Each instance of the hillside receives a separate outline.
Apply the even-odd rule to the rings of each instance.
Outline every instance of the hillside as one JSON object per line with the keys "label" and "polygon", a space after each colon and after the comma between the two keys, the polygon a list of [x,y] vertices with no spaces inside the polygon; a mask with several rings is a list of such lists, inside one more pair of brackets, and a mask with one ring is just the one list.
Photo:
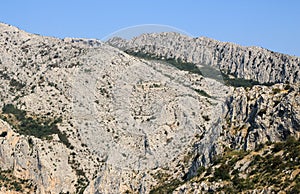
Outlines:
{"label": "hillside", "polygon": [[[238,192],[269,192],[283,190],[289,192],[299,191],[299,158],[297,154],[299,149],[300,111],[299,58],[289,56],[254,47],[242,47],[229,43],[223,43],[205,38],[191,38],[174,33],[146,34],[129,41],[115,38],[106,43],[91,39],[60,39],[31,34],[6,24],[0,24],[0,159],[0,178],[1,192],[32,193],[170,193],[193,193],[225,191]],[[269,171],[264,164],[271,161],[275,162],[273,166],[281,171]],[[281,184],[278,177],[282,177],[285,182]],[[250,163],[243,167],[239,167],[243,163]],[[223,168],[226,175],[219,173]],[[256,179],[261,176],[267,180]]]}

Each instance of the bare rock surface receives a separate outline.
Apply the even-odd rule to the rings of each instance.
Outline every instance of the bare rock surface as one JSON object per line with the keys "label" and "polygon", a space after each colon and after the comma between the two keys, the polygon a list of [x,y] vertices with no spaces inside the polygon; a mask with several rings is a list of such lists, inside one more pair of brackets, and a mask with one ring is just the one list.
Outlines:
{"label": "bare rock surface", "polygon": [[263,83],[279,83],[283,82],[296,83],[300,81],[299,67],[300,61],[299,57],[285,55],[280,53],[273,52],[259,47],[244,47],[231,43],[221,42],[205,37],[193,38],[176,33],[169,32],[171,33],[147,34],[142,35],[127,41],[120,38],[113,38],[107,41],[109,44],[123,50],[131,50],[135,52],[140,52],[152,54],[154,56],[168,58],[180,58],[186,61],[194,63],[199,65],[204,64],[218,68],[227,74],[229,74],[239,78],[250,79]]}
{"label": "bare rock surface", "polygon": [[253,150],[261,144],[268,142],[274,142],[287,139],[290,136],[299,137],[300,127],[300,101],[299,84],[294,85],[286,84],[276,84],[270,87],[264,86],[256,86],[251,89],[238,88],[231,97],[226,102],[228,110],[223,127],[230,135],[232,140],[232,147],[248,150]]}
{"label": "bare rock surface", "polygon": [[[210,137],[209,129],[218,123],[223,104],[230,88],[213,80],[206,80],[200,75],[191,74],[185,71],[179,71],[175,68],[162,62],[156,61],[147,61],[132,57],[119,50],[102,43],[90,43],[86,40],[66,39],[62,40],[29,34],[11,26],[1,24],[1,105],[14,104],[18,109],[26,111],[28,117],[62,118],[62,123],[58,124],[59,132],[47,140],[33,136],[18,135],[18,127],[14,126],[11,130],[19,137],[14,142],[27,149],[20,151],[3,141],[3,153],[14,153],[8,158],[3,154],[3,168],[12,169],[15,176],[24,177],[23,173],[18,173],[14,164],[17,160],[26,175],[25,179],[33,179],[38,184],[37,193],[78,192],[83,190],[110,193],[124,192],[128,190],[137,191],[141,188],[146,194],[157,183],[154,174],[162,168],[169,168],[176,169],[178,176],[183,176],[188,167],[182,161],[200,136],[204,137],[201,155],[207,161],[203,163],[207,165],[211,157],[210,153],[214,143]],[[62,134],[66,135],[68,142],[63,142]],[[208,97],[200,93],[200,90],[212,97]],[[53,153],[48,153],[49,147],[53,148]],[[11,115],[2,113],[6,119]],[[35,166],[26,166],[26,161]],[[31,154],[30,149],[34,150],[37,154]],[[8,125],[8,123],[3,122],[3,126]]]}
{"label": "bare rock surface", "polygon": [[[0,143],[0,172],[26,183],[19,187],[19,183],[9,182],[0,191],[21,190],[33,193],[143,193],[155,192],[162,184],[176,182],[172,189],[183,188],[185,183],[195,176],[201,166],[208,167],[213,163],[214,158],[228,149],[254,150],[260,143],[282,141],[290,135],[299,136],[299,87],[298,80],[299,58],[284,55],[258,48],[247,48],[227,43],[223,43],[204,38],[195,39],[173,33],[145,35],[132,40],[112,39],[109,43],[119,48],[113,47],[98,40],[66,38],[62,40],[27,33],[12,26],[0,23]],[[272,86],[232,87],[219,80],[209,78],[201,74],[178,68],[165,60],[167,57],[194,63],[199,67],[204,64],[219,68],[223,71],[237,77],[256,80],[262,83],[281,82],[290,82],[290,84],[277,84]],[[157,60],[147,60],[127,54],[121,50],[131,49],[155,56]],[[194,187],[200,190],[207,187],[204,183]],[[264,65],[266,70],[260,72],[259,65]],[[219,185],[209,185],[210,188],[217,189]],[[188,183],[185,190],[191,189]]]}

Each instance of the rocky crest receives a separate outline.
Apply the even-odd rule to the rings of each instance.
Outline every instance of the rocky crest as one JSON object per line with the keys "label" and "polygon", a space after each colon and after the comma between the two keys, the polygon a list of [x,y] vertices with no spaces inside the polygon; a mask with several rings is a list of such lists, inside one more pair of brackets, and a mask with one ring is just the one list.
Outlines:
{"label": "rocky crest", "polygon": [[[228,149],[250,152],[267,143],[271,144],[292,137],[299,137],[299,85],[298,81],[299,58],[287,56],[262,49],[246,48],[202,38],[195,39],[172,33],[145,35],[127,42],[121,39],[113,39],[109,43],[122,49],[115,48],[97,40],[83,39],[59,39],[30,34],[6,24],[0,24],[0,104],[1,108],[0,119],[0,175],[1,192],[60,193],[161,193],[173,191],[181,193],[192,191],[190,181],[199,178],[199,170],[213,166],[217,157],[227,154]],[[219,79],[220,75],[227,75],[230,83],[245,81],[239,78],[255,80],[261,83],[284,82],[288,81],[290,84],[279,83],[271,86],[234,87]],[[221,183],[212,181],[208,186],[195,186],[195,193],[207,188],[217,191]],[[269,67],[264,71],[259,72],[259,65]],[[261,62],[268,56],[273,62]],[[146,55],[133,56],[129,51]],[[284,65],[284,74],[278,74]],[[212,69],[219,66],[223,72]],[[240,62],[242,55],[245,62]],[[209,73],[214,75],[206,77]]]}
{"label": "rocky crest", "polygon": [[292,83],[298,83],[300,80],[299,68],[300,62],[299,58],[274,52],[258,47],[244,47],[231,43],[227,43],[218,41],[204,37],[193,38],[176,33],[161,33],[157,34],[145,34],[128,41],[118,38],[113,38],[107,41],[109,44],[123,50],[131,50],[135,52],[149,53],[154,56],[175,59],[179,58],[185,61],[200,65],[204,64],[218,68],[225,73],[239,78],[250,79],[263,83],[283,83],[287,82]]}

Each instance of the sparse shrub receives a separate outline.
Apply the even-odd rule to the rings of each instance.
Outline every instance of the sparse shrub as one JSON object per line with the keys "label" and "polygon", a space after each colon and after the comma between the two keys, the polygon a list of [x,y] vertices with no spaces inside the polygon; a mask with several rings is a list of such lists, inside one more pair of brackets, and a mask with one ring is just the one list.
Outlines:
{"label": "sparse shrub", "polygon": [[172,58],[162,59],[162,56],[157,56],[146,53],[142,51],[136,52],[134,50],[130,49],[131,50],[125,50],[126,53],[134,56],[148,60],[157,60],[164,61],[180,70],[188,71],[188,72],[197,74],[209,78],[217,80],[215,81],[223,82],[227,85],[229,85],[235,87],[245,87],[245,88],[254,86],[255,85],[264,85],[269,86],[274,84],[272,83],[260,83],[254,80],[249,80],[241,78],[231,78],[225,73],[216,68],[212,67],[208,65],[202,65],[200,68],[195,64],[184,61],[182,59],[178,58],[179,59]]}
{"label": "sparse shrub", "polygon": [[212,171],[212,167],[208,167],[204,176],[208,176],[211,175]]}
{"label": "sparse shrub", "polygon": [[[62,122],[62,118],[60,117],[55,119],[35,118],[26,115],[26,111],[18,109],[14,105],[10,104],[6,104],[2,109],[3,114],[7,114],[7,116],[12,115],[12,119],[5,119],[18,130],[18,133],[25,135],[33,136],[42,139],[46,139],[51,140],[52,136],[50,135],[57,134],[59,137],[60,141],[64,144],[69,148],[71,146],[65,133],[62,132],[58,129],[57,124]],[[32,145],[32,140],[29,139],[29,145]]]}
{"label": "sparse shrub", "polygon": [[26,85],[13,78],[10,80],[10,86],[14,87],[15,88],[17,89],[15,90],[19,90],[26,86]]}
{"label": "sparse shrub", "polygon": [[18,120],[22,119],[26,116],[26,112],[17,108],[12,104],[7,104],[3,106],[2,111],[5,114],[13,114]]}
{"label": "sparse shrub", "polygon": [[200,166],[197,170],[197,174],[200,175],[204,172],[205,172],[205,167],[204,166]]}
{"label": "sparse shrub", "polygon": [[22,187],[19,183],[15,181],[14,183],[13,181],[13,184],[15,191],[22,191]]}
{"label": "sparse shrub", "polygon": [[196,92],[202,96],[209,98],[211,98],[213,97],[208,94],[203,90],[198,89],[194,89]]}
{"label": "sparse shrub", "polygon": [[7,136],[7,132],[5,131],[1,133],[0,136],[1,137],[6,137]]}
{"label": "sparse shrub", "polygon": [[284,148],[284,144],[282,142],[279,142],[275,143],[273,148],[272,151],[273,152],[275,153],[280,151]]}
{"label": "sparse shrub", "polygon": [[230,170],[230,166],[226,164],[222,164],[219,168],[215,169],[214,176],[215,180],[221,179],[222,180],[226,180],[230,179],[229,170]]}
{"label": "sparse shrub", "polygon": [[183,183],[182,182],[176,179],[169,181],[166,183],[161,185],[156,188],[152,189],[150,192],[150,194],[154,194],[171,193],[179,186]]}
{"label": "sparse shrub", "polygon": [[277,94],[281,92],[281,89],[277,88],[273,88],[272,90],[273,94]]}

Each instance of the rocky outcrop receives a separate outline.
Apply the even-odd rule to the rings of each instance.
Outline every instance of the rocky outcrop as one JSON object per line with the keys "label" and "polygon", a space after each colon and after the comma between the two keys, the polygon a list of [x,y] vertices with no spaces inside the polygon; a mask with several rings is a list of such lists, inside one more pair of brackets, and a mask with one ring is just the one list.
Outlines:
{"label": "rocky outcrop", "polygon": [[[1,109],[7,105],[14,108],[7,112],[2,109],[1,117],[3,122],[2,130],[9,124],[13,133],[19,138],[15,141],[23,150],[17,149],[9,143],[8,136],[3,136],[2,153],[9,153],[2,156],[3,168],[11,170],[15,176],[32,180],[37,186],[37,193],[81,192],[120,193],[127,191],[147,193],[161,180],[156,176],[163,171],[171,177],[184,178],[190,170],[189,166],[195,154],[193,146],[198,140],[202,139],[197,155],[202,156],[202,165],[208,165],[213,155],[219,152],[214,141],[219,135],[221,129],[218,125],[223,102],[232,89],[214,80],[208,81],[201,76],[177,69],[164,62],[143,60],[130,56],[119,50],[102,43],[98,44],[83,40],[69,39],[62,40],[29,34],[11,26],[1,24],[0,32],[1,87]],[[55,126],[50,123],[60,117],[60,122]],[[45,132],[41,134],[40,128],[46,125]],[[19,166],[15,168],[14,161],[18,161]]]}
{"label": "rocky outcrop", "polygon": [[187,193],[244,193],[250,194],[257,193],[264,193],[268,194],[277,193],[298,193],[300,184],[299,183],[299,151],[300,145],[299,141],[290,136],[286,141],[282,142],[262,144],[259,148],[251,151],[235,150],[228,150],[216,158],[213,164],[208,168],[203,167],[199,168],[196,175],[179,186],[175,190],[172,186],[177,183],[167,184],[157,188],[158,193],[163,193],[171,190],[174,193],[180,194]]}
{"label": "rocky outcrop", "polygon": [[200,65],[202,64],[212,66],[219,69],[225,73],[240,78],[255,80],[261,83],[296,83],[300,81],[300,58],[286,55],[270,51],[269,50],[257,47],[244,47],[231,43],[222,42],[211,39],[205,37],[193,38],[176,33],[161,33],[157,34],[145,34],[127,41],[120,38],[115,38],[108,40],[108,44],[124,50],[145,53],[158,57],[175,59],[179,58],[185,61]]}
{"label": "rocky outcrop", "polygon": [[[249,151],[257,149],[263,145],[274,142],[284,141],[291,136],[299,139],[300,120],[299,119],[300,108],[299,103],[299,86],[298,81],[299,58],[292,57],[255,47],[243,47],[229,43],[224,43],[205,38],[197,38],[195,39],[174,33],[162,33],[160,34],[146,34],[128,41],[118,38],[114,38],[108,41],[109,44],[121,49],[130,54],[140,57],[153,60],[161,59],[164,61],[173,61],[171,59],[181,62],[183,66],[188,63],[193,63],[197,65],[199,70],[203,70],[203,65],[218,68],[225,74],[239,78],[258,81],[257,86],[242,87],[238,87],[231,91],[222,108],[222,115],[214,128],[207,130],[209,140],[201,139],[194,144],[195,150],[192,163],[185,177],[188,179],[197,175],[200,168],[206,164],[211,164],[218,153],[223,153],[227,149],[242,150]],[[179,183],[173,180],[168,180],[162,186],[157,188],[159,192],[166,191],[162,188],[174,188]],[[207,145],[213,145],[206,156],[210,156],[210,160],[206,161],[209,157],[203,157],[204,147],[210,147]],[[208,186],[206,191],[224,187],[215,183]],[[288,82],[291,84],[271,84],[277,82]],[[195,190],[200,190],[205,191],[202,186]],[[222,74],[212,70],[215,75]],[[199,74],[205,75],[210,73],[204,72]],[[189,71],[188,67],[180,68]],[[193,69],[190,73],[197,72]],[[238,82],[243,80],[234,80]]]}
{"label": "rocky outcrop", "polygon": [[228,137],[226,139],[231,140],[231,146],[235,149],[254,150],[262,144],[269,142],[275,142],[285,140],[290,136],[299,138],[300,126],[300,101],[299,84],[294,85],[286,84],[276,84],[270,87],[264,86],[255,86],[250,89],[238,88],[226,102],[228,112],[224,115],[223,132],[227,133]]}
{"label": "rocky outcrop", "polygon": [[[203,37],[197,38],[192,38],[175,33],[162,33],[158,34],[145,34],[128,41],[117,37],[108,41],[108,43],[114,46],[126,51],[131,54],[151,59],[161,58],[162,60],[171,59],[198,64],[201,71],[201,64],[220,68],[220,70],[228,74],[252,80],[256,80],[269,86],[258,85],[250,87],[241,87],[235,88],[233,92],[224,104],[222,125],[223,131],[229,129],[234,135],[225,139],[234,139],[233,147],[237,149],[254,149],[258,144],[270,141],[272,142],[286,139],[289,135],[297,136],[299,128],[299,87],[297,81],[298,78],[297,73],[300,67],[299,58],[276,53],[257,47],[243,47],[230,43],[224,43]],[[276,74],[277,78],[270,79],[270,73],[265,70],[271,70]],[[293,84],[279,84],[271,85],[276,82],[290,82]],[[260,72],[261,76],[253,76],[255,71]],[[285,75],[280,73],[282,68],[287,70]],[[292,77],[296,78],[292,80],[286,80]],[[258,62],[258,58],[264,63]],[[269,57],[269,63],[265,60]],[[235,134],[238,130],[239,135]],[[253,53],[248,55],[246,53]],[[256,68],[260,67],[264,69]]]}
{"label": "rocky outcrop", "polygon": [[82,47],[84,45],[88,47],[98,47],[104,44],[100,41],[96,39],[92,39],[76,38],[65,38],[62,40],[66,43],[70,43],[75,44],[73,43],[77,44],[76,43]]}
{"label": "rocky outcrop", "polygon": [[[225,153],[228,149],[245,150],[253,150],[263,143],[284,140],[290,135],[297,137],[299,130],[299,90],[297,72],[299,59],[256,48],[247,59],[246,53],[252,49],[202,38],[195,39],[172,33],[144,35],[129,42],[115,38],[109,42],[116,46],[154,56],[155,60],[149,60],[129,55],[118,49],[94,39],[59,39],[29,34],[14,27],[0,23],[0,168],[0,183],[5,182],[0,191],[7,192],[64,193],[145,193],[161,191],[163,185],[171,191],[181,188],[199,174],[199,169],[208,168],[213,165],[216,157]],[[198,69],[204,62],[206,66],[220,67],[222,71],[231,73],[238,77],[257,80],[261,82],[275,82],[288,81],[292,84],[279,84],[271,86],[233,87],[217,79],[220,72],[211,77],[206,77]],[[254,55],[271,58],[273,63],[266,63],[266,67],[275,64],[275,70],[261,71],[262,78],[255,77],[259,68],[258,59],[252,59]],[[287,71],[281,76],[276,69],[280,69],[283,61]],[[241,55],[245,58],[243,68],[239,62]],[[220,188],[215,181],[209,188]],[[167,58],[181,59],[177,61],[168,61]],[[287,70],[295,65],[295,71]],[[204,187],[197,185],[198,192]],[[6,181],[14,179],[18,182]]]}
{"label": "rocky outcrop", "polygon": [[[27,180],[32,180],[35,186],[33,186],[31,192],[42,193],[54,193],[65,192],[75,190],[75,186],[71,183],[76,181],[76,176],[68,162],[69,151],[65,149],[63,144],[57,143],[57,141],[42,141],[41,139],[30,137],[26,137],[15,132],[11,128],[7,123],[0,121],[1,144],[0,159],[1,171],[10,170],[14,176],[24,181],[23,183]],[[26,191],[25,188],[18,189],[21,193]]]}

